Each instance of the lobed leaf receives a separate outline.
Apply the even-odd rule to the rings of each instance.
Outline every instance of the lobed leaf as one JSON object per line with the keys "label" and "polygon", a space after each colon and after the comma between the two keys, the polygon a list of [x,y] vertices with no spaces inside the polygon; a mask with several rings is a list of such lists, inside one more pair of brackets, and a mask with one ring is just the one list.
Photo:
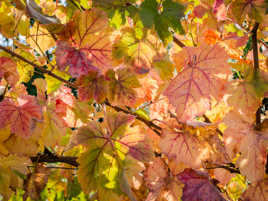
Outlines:
{"label": "lobed leaf", "polygon": [[181,51],[172,56],[176,58],[177,68],[182,66],[182,70],[178,72],[177,76],[170,82],[163,94],[168,97],[169,101],[176,109],[177,115],[180,121],[185,122],[193,120],[197,116],[203,115],[211,106],[213,96],[217,100],[221,99],[224,93],[228,75],[232,72],[229,70],[227,61],[228,57],[223,48],[218,45],[208,46],[203,44],[201,47],[186,47]]}
{"label": "lobed leaf", "polygon": [[12,126],[11,127],[11,132],[15,133],[15,134],[24,138],[26,138],[30,136],[32,132],[33,121],[34,119],[39,120],[41,120],[42,115],[41,111],[41,107],[36,103],[36,99],[32,96],[22,96],[18,99],[18,103],[16,104],[12,101],[10,99],[6,99],[0,103],[0,127],[3,128],[8,125]]}

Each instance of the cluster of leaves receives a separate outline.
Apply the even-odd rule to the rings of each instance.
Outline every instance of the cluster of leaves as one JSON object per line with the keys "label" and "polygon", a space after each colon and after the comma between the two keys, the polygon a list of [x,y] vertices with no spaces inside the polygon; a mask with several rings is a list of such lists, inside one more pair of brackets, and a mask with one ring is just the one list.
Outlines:
{"label": "cluster of leaves", "polygon": [[267,112],[268,86],[268,17],[266,0],[129,0],[54,0],[1,0],[0,5],[0,36],[8,42],[0,41],[0,200],[55,200],[142,201],[195,201],[199,200],[214,201],[234,200],[259,201],[268,201],[267,159],[268,139],[268,116]]}

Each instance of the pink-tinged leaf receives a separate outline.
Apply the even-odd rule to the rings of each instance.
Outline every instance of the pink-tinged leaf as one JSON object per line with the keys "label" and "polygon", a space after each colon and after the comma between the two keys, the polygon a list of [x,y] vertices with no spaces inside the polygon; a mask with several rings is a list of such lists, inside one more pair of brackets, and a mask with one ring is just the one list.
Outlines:
{"label": "pink-tinged leaf", "polygon": [[[111,53],[112,48],[111,37],[111,33],[110,29],[108,25],[108,19],[105,12],[101,10],[97,9],[90,9],[92,10],[81,12],[77,11],[74,16],[72,21],[69,22],[64,33],[65,37],[64,40],[68,39],[72,46],[66,47],[67,50],[80,60],[80,64],[79,62],[73,64],[75,68],[77,64],[81,65],[82,61],[87,65],[87,69],[89,66],[93,66],[101,70],[105,71],[112,66]],[[61,46],[57,48],[59,53],[56,56],[60,57],[56,60],[60,62],[59,64],[67,64],[69,60],[76,60],[69,58],[67,53],[60,55],[62,47]],[[63,49],[64,50],[64,46],[68,46],[64,44]]]}
{"label": "pink-tinged leaf", "polygon": [[209,10],[201,5],[199,5],[195,7],[193,11],[193,13],[197,18],[201,18],[205,15],[204,14]]}
{"label": "pink-tinged leaf", "polygon": [[178,164],[179,163],[183,163],[191,167],[198,168],[202,167],[202,161],[206,159],[207,159],[209,153],[205,148],[201,141],[200,141],[189,133],[185,133],[173,131],[169,131],[168,129],[164,129],[162,133],[159,145],[160,148],[162,153],[164,154],[171,160]]}
{"label": "pink-tinged leaf", "polygon": [[63,41],[59,41],[57,44],[57,47],[55,55],[56,55],[56,61],[59,68],[59,69],[64,71],[67,67],[69,67],[68,72],[69,70],[70,75],[74,77],[78,77],[82,75],[86,75],[91,71],[97,70],[98,69],[94,66],[89,58],[89,55],[87,55],[87,52],[78,50],[73,47],[70,46],[67,42]]}
{"label": "pink-tinged leaf", "polygon": [[225,86],[228,77],[231,73],[230,68],[227,62],[228,57],[224,49],[218,45],[208,46],[202,43],[201,47],[186,47],[181,51],[173,55],[177,64],[177,69],[181,65],[182,69],[170,83],[164,93],[168,98],[170,103],[176,108],[177,115],[180,121],[185,122],[193,120],[194,117],[204,114],[211,106],[213,96],[217,100],[221,99],[225,91]]}
{"label": "pink-tinged leaf", "polygon": [[251,184],[248,188],[243,194],[242,197],[243,201],[267,201],[268,199],[268,179],[264,179],[256,184]]}
{"label": "pink-tinged leaf", "polygon": [[229,105],[233,107],[233,109],[235,112],[247,117],[247,118],[253,122],[255,121],[255,113],[259,107],[261,103],[261,100],[257,95],[255,91],[253,86],[249,83],[245,81],[233,81],[228,87],[227,91],[230,95],[227,101]]}
{"label": "pink-tinged leaf", "polygon": [[242,174],[246,176],[248,180],[252,183],[255,183],[264,179],[265,173],[266,156],[267,154],[266,150],[267,148],[264,143],[263,138],[264,134],[260,133],[258,133],[252,129],[251,131],[247,133],[247,135],[243,138],[239,147],[239,151],[241,154],[236,162]]}
{"label": "pink-tinged leaf", "polygon": [[0,79],[3,78],[12,86],[13,86],[17,83],[19,79],[19,75],[17,71],[17,66],[15,62],[11,59],[7,57],[0,57]]}
{"label": "pink-tinged leaf", "polygon": [[30,136],[31,134],[34,119],[41,120],[42,116],[41,108],[37,103],[35,97],[31,96],[23,96],[19,98],[18,97],[17,103],[15,103],[9,99],[6,99],[0,103],[0,128],[2,128],[8,125],[12,126],[11,127],[11,131],[17,135],[26,138]]}
{"label": "pink-tinged leaf", "polygon": [[150,191],[146,199],[146,201],[166,200],[167,201],[179,201],[182,195],[182,189],[183,185],[182,184],[177,178],[172,176],[172,174],[168,172],[168,168],[160,158],[155,158],[149,165],[144,175],[146,184]]}
{"label": "pink-tinged leaf", "polygon": [[182,201],[225,201],[225,200],[220,193],[220,192],[216,187],[210,180],[208,176],[201,172],[196,171],[192,169],[185,169],[183,172],[178,175],[178,179],[184,183],[185,185],[183,189],[183,192]]}
{"label": "pink-tinged leaf", "polygon": [[215,14],[218,21],[222,21],[227,19],[227,9],[224,3],[224,0],[215,0],[213,6],[213,14]]}
{"label": "pink-tinged leaf", "polygon": [[107,82],[103,75],[101,75],[97,72],[92,71],[87,75],[79,77],[79,78],[77,81],[77,85],[79,86],[78,91],[78,95],[81,101],[94,99],[99,103],[100,103],[104,101],[107,95]]}
{"label": "pink-tinged leaf", "polygon": [[227,127],[224,132],[223,135],[224,144],[227,152],[230,158],[234,158],[238,152],[238,149],[242,139],[243,139],[246,134],[250,132],[251,126],[251,122],[246,121],[249,119],[245,118],[241,118],[244,117],[234,112],[229,112],[223,120],[224,123]]}

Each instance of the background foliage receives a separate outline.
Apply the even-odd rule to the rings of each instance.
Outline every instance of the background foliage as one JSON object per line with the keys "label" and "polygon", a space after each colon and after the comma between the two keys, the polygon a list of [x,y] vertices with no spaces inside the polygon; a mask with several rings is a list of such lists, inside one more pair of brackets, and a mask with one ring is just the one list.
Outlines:
{"label": "background foliage", "polygon": [[267,159],[268,137],[268,26],[268,1],[261,0],[101,0],[0,0],[0,196],[0,200],[31,200],[134,201],[221,201],[225,200],[268,201]]}

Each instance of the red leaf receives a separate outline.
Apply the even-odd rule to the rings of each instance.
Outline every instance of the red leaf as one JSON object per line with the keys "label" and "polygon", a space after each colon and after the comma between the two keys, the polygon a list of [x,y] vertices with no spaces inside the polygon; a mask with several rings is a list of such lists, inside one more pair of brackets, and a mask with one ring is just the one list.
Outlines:
{"label": "red leaf", "polygon": [[11,127],[11,131],[17,135],[26,138],[30,136],[31,134],[31,128],[33,123],[33,119],[37,119],[41,120],[42,115],[41,108],[39,105],[37,105],[35,97],[31,96],[24,96],[20,98],[18,98],[18,103],[16,104],[12,101],[10,99],[6,99],[0,103],[0,128],[2,128],[8,125],[12,126]]}
{"label": "red leaf", "polygon": [[185,169],[183,172],[178,175],[178,177],[185,185],[183,189],[183,192],[182,201],[225,201],[225,199],[221,196],[220,192],[212,183],[209,179],[208,176],[201,172],[198,172],[192,169]]}
{"label": "red leaf", "polygon": [[79,12],[77,11],[74,16],[72,21],[67,25],[65,32],[65,40],[67,37],[69,44],[66,42],[59,42],[57,47],[56,54],[57,63],[61,69],[65,69],[69,64],[70,68],[69,72],[77,77],[81,75],[85,75],[91,68],[95,68],[105,71],[112,66],[111,55],[111,33],[108,24],[108,19],[104,11],[97,9],[92,9],[89,11]]}
{"label": "red leaf", "polygon": [[60,70],[65,70],[69,65],[69,73],[74,77],[79,77],[79,76],[88,74],[89,71],[98,70],[95,66],[93,66],[91,61],[89,60],[88,56],[85,51],[81,51],[76,49],[75,48],[70,46],[67,42],[63,41],[60,41],[56,44],[58,45],[56,51],[56,61],[58,66]]}

